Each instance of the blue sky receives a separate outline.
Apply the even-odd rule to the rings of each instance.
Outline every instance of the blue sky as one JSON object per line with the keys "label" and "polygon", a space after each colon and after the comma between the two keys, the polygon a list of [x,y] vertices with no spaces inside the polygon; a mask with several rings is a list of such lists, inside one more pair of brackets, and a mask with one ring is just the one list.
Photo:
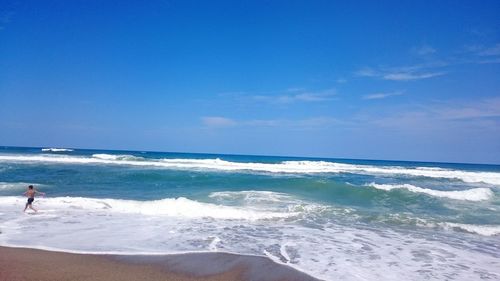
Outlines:
{"label": "blue sky", "polygon": [[329,157],[491,163],[500,163],[500,1],[351,1],[344,3],[329,1],[3,1],[0,5],[0,145],[67,147]]}

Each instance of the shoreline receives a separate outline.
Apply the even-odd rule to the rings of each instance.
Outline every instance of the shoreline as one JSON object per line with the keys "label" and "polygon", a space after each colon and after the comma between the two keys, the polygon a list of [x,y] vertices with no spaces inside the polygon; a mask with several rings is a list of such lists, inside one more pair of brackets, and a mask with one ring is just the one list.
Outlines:
{"label": "shoreline", "polygon": [[194,253],[163,255],[126,255],[104,254],[82,254],[52,251],[29,248],[20,248],[0,246],[0,281],[10,281],[33,280],[46,281],[69,280],[85,281],[96,280],[122,281],[135,280],[167,281],[172,280],[184,281],[207,280],[234,281],[238,280],[245,281],[254,280],[275,281],[317,281],[319,280],[286,265],[279,264],[266,257],[250,256],[226,253]]}

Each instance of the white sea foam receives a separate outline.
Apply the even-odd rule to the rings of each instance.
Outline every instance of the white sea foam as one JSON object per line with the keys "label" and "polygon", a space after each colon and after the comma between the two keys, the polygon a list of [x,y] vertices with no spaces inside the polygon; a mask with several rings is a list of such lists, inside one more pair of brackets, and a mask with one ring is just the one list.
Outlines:
{"label": "white sea foam", "polygon": [[208,170],[225,171],[243,171],[274,173],[297,174],[332,173],[346,173],[391,176],[397,175],[422,177],[456,179],[471,183],[477,183],[481,182],[496,185],[500,185],[500,172],[481,172],[473,171],[453,170],[429,167],[421,167],[411,168],[396,166],[381,166],[348,164],[322,161],[287,161],[276,163],[258,163],[234,162],[218,159],[149,159],[128,155],[95,154],[91,157],[60,155],[0,155],[0,162],[44,162],[53,163],[86,164],[126,165],[152,167],[158,167],[172,169]]}
{"label": "white sea foam", "polygon": [[[0,197],[0,245],[19,246],[61,250],[80,253],[145,254],[160,254],[213,251],[255,255],[266,255],[276,261],[298,269],[324,280],[408,280],[412,281],[433,279],[444,280],[452,276],[457,280],[478,280],[482,275],[497,280],[500,276],[497,251],[482,247],[479,251],[471,242],[463,240],[476,236],[464,237],[448,243],[448,236],[433,235],[430,239],[413,233],[397,232],[385,227],[380,228],[358,224],[331,223],[323,221],[321,227],[310,227],[289,219],[273,216],[269,220],[267,214],[291,214],[286,205],[294,206],[297,202],[307,206],[309,203],[287,194],[264,191],[242,191],[238,192],[213,192],[209,200],[244,203],[248,206],[205,203],[183,198],[148,201],[65,197],[36,199],[35,204],[41,211],[36,215],[21,214],[26,198],[16,197]],[[491,242],[497,237],[480,237]],[[256,203],[255,207],[251,210],[249,202]]]}
{"label": "white sea foam", "polygon": [[[43,203],[45,209],[55,210],[74,209],[90,211],[96,211],[112,213],[135,214],[139,214],[153,216],[167,216],[193,218],[233,219],[246,220],[273,219],[291,217],[300,214],[295,212],[288,212],[288,210],[278,211],[254,210],[246,208],[220,205],[200,202],[181,197],[179,198],[168,198],[160,200],[144,201],[113,199],[100,199],[80,197],[55,197],[42,199]],[[25,199],[20,197],[5,196],[0,198],[0,204],[15,205],[22,205]]]}
{"label": "white sea foam", "polygon": [[42,148],[41,151],[48,152],[69,152],[73,151],[73,149],[61,148]]}
{"label": "white sea foam", "polygon": [[390,214],[386,217],[381,219],[380,221],[385,222],[391,222],[389,221],[404,223],[410,225],[415,225],[419,227],[429,228],[436,229],[442,229],[454,231],[467,232],[477,234],[484,236],[494,236],[500,234],[500,225],[484,225],[468,224],[448,222],[440,222],[433,219],[426,219],[405,214],[399,213],[394,214]]}
{"label": "white sea foam", "polygon": [[405,189],[412,192],[420,193],[424,193],[433,196],[439,197],[443,197],[458,200],[477,201],[490,200],[493,196],[493,192],[488,188],[476,188],[464,190],[456,191],[446,191],[436,190],[425,188],[420,187],[409,184],[398,184],[394,185],[388,184],[381,184],[371,183],[367,185],[382,190],[389,191],[395,189]]}
{"label": "white sea foam", "polygon": [[[213,239],[209,246],[209,250],[214,251],[214,252],[217,251],[217,244],[221,242],[220,238],[216,236],[217,237],[213,237]],[[210,238],[212,238],[211,236]]]}
{"label": "white sea foam", "polygon": [[223,200],[238,201],[243,202],[250,205],[261,204],[277,204],[285,202],[286,203],[294,203],[298,204],[302,201],[295,199],[289,195],[284,193],[267,191],[259,191],[250,190],[246,191],[227,191],[213,192],[209,194],[209,197],[219,200]]}
{"label": "white sea foam", "polygon": [[119,155],[101,154],[93,154],[92,157],[95,158],[105,160],[111,160],[134,161],[138,161],[145,160],[145,158],[131,155]]}
{"label": "white sea foam", "polygon": [[209,194],[209,198],[214,199],[217,203],[226,204],[226,203],[239,206],[246,208],[256,208],[270,210],[287,210],[287,213],[294,214],[301,217],[309,215],[321,215],[327,213],[330,215],[346,215],[352,212],[352,209],[348,208],[330,206],[308,202],[299,199],[285,193],[266,191],[261,191],[249,190],[247,191],[229,191],[213,192]]}
{"label": "white sea foam", "polygon": [[438,224],[445,228],[454,228],[471,233],[474,233],[486,236],[489,236],[500,235],[500,225],[482,225],[466,224],[456,223],[447,222],[443,223]]}

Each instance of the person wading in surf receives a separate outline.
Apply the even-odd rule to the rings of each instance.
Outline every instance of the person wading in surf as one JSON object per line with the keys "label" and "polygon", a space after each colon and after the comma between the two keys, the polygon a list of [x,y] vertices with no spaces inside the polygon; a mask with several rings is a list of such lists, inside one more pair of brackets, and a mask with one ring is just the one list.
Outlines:
{"label": "person wading in surf", "polygon": [[43,196],[45,195],[45,193],[37,191],[34,189],[33,185],[29,185],[28,190],[22,194],[25,195],[29,198],[28,199],[27,202],[23,211],[24,213],[28,207],[36,212],[38,211],[32,206],[32,205],[35,195],[39,194]]}

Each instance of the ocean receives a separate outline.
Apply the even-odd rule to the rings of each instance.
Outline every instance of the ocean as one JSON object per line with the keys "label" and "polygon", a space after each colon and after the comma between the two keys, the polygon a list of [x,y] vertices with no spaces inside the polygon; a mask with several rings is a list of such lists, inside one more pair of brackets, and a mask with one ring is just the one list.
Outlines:
{"label": "ocean", "polygon": [[[220,252],[264,256],[324,280],[500,280],[500,165],[488,165],[364,160],[204,154],[46,148],[0,147],[0,245],[55,250],[80,253],[145,254],[149,255],[195,252]],[[22,212],[26,201],[22,194],[31,183],[46,197],[37,197],[34,204],[40,213]]]}

